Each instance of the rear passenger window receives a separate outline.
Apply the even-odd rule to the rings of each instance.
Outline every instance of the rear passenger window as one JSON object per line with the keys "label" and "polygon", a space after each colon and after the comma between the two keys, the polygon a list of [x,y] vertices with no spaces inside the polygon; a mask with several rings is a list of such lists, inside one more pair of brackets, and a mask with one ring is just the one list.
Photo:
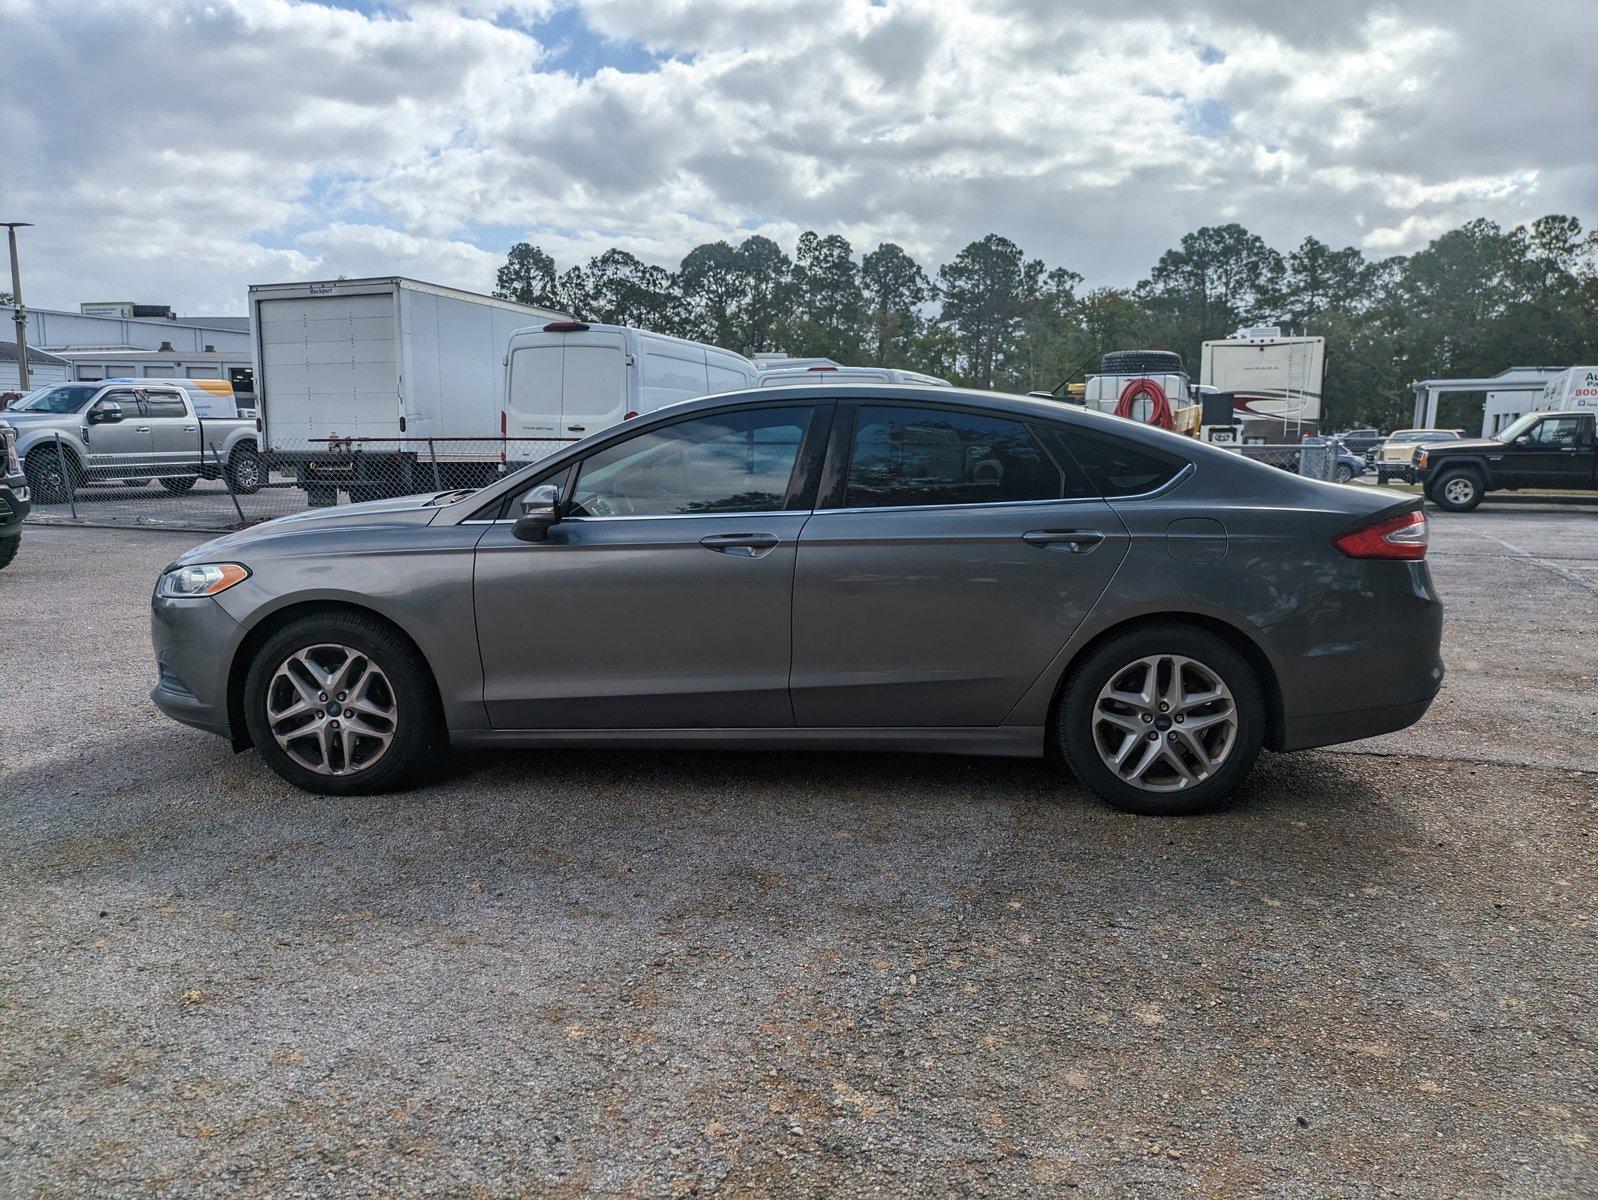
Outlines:
{"label": "rear passenger window", "polygon": [[948,410],[862,406],[858,411],[846,484],[845,507],[866,507],[971,504],[1052,499],[1062,496],[1062,474],[1024,423]]}
{"label": "rear passenger window", "polygon": [[1066,429],[1056,426],[1050,430],[1051,449],[1068,453],[1083,470],[1100,495],[1107,497],[1128,496],[1154,491],[1172,480],[1187,464],[1185,459],[1117,438],[1075,428]]}
{"label": "rear passenger window", "polygon": [[173,393],[150,391],[145,394],[145,403],[147,415],[152,418],[162,418],[183,417],[188,414],[183,399]]}

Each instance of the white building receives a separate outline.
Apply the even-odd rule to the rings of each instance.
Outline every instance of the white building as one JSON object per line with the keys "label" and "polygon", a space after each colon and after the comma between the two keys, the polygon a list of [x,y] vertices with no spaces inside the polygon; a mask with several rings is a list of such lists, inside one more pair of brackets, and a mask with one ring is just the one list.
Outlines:
{"label": "white building", "polygon": [[[29,389],[43,385],[66,382],[71,378],[70,365],[59,357],[28,346]],[[0,340],[0,396],[20,396],[22,392],[17,362],[16,343],[10,340]]]}
{"label": "white building", "polygon": [[1415,400],[1413,426],[1417,428],[1435,428],[1438,400],[1443,393],[1482,392],[1485,396],[1481,436],[1490,438],[1518,417],[1537,407],[1545,387],[1553,379],[1564,374],[1569,368],[1546,366],[1513,366],[1492,377],[1424,380],[1414,383]]}
{"label": "white building", "polygon": [[[220,317],[131,318],[27,307],[27,344],[44,350],[114,348],[184,351],[242,351],[247,362],[251,345],[247,318]],[[0,305],[0,330],[12,330],[15,308],[10,305]]]}

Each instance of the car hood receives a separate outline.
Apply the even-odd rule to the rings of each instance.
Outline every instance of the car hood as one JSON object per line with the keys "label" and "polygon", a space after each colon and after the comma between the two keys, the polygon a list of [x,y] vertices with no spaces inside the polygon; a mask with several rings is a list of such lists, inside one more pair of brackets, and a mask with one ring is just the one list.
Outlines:
{"label": "car hood", "polygon": [[63,424],[81,420],[83,413],[55,414],[7,409],[0,413],[0,419],[16,427],[19,433],[26,427],[39,424]]}
{"label": "car hood", "polygon": [[1477,452],[1488,451],[1504,451],[1506,443],[1492,439],[1457,439],[1438,442],[1416,444],[1416,449],[1425,449],[1431,452],[1442,451],[1450,452],[1457,451]]}
{"label": "car hood", "polygon": [[426,526],[444,509],[430,505],[437,492],[404,497],[317,508],[273,519],[197,546],[180,557],[174,565],[213,561],[223,554],[245,556],[251,548],[307,536],[316,536],[344,531],[397,526]]}

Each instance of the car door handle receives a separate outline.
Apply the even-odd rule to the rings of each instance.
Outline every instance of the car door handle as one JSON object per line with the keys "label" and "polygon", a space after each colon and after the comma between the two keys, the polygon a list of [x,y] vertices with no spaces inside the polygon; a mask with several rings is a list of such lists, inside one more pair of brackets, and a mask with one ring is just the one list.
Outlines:
{"label": "car door handle", "polygon": [[198,432],[198,427],[193,425],[187,425],[183,427],[183,432]]}
{"label": "car door handle", "polygon": [[1021,538],[1030,544],[1046,548],[1062,546],[1074,553],[1087,553],[1106,539],[1102,532],[1087,530],[1039,530],[1024,533]]}
{"label": "car door handle", "polygon": [[135,432],[151,432],[151,427],[147,425],[142,425],[140,426],[135,426]]}
{"label": "car door handle", "polygon": [[576,432],[578,433],[586,431],[586,426],[572,425],[567,427],[568,432]]}
{"label": "car door handle", "polygon": [[767,553],[778,545],[780,540],[776,535],[768,533],[730,533],[706,536],[699,541],[701,545],[713,551],[735,557],[757,558]]}

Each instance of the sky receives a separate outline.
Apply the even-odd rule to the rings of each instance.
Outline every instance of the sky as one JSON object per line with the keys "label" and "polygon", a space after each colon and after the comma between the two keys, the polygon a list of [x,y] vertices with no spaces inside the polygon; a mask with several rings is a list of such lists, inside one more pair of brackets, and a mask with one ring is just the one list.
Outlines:
{"label": "sky", "polygon": [[486,292],[513,241],[541,244],[564,268],[614,245],[671,268],[698,242],[767,234],[789,250],[804,229],[844,233],[860,252],[893,240],[931,267],[990,231],[1096,285],[1134,283],[1187,230],[1237,220],[1283,250],[1310,234],[1378,256],[1413,251],[1441,232],[1480,215],[1509,225],[1557,211],[1598,223],[1598,2],[1482,0],[1079,0],[403,0],[335,5],[274,0],[0,0],[9,94],[0,121],[0,219],[34,222],[22,235],[25,299],[41,308],[112,299],[171,304],[182,314],[243,314],[248,283],[401,274]]}

